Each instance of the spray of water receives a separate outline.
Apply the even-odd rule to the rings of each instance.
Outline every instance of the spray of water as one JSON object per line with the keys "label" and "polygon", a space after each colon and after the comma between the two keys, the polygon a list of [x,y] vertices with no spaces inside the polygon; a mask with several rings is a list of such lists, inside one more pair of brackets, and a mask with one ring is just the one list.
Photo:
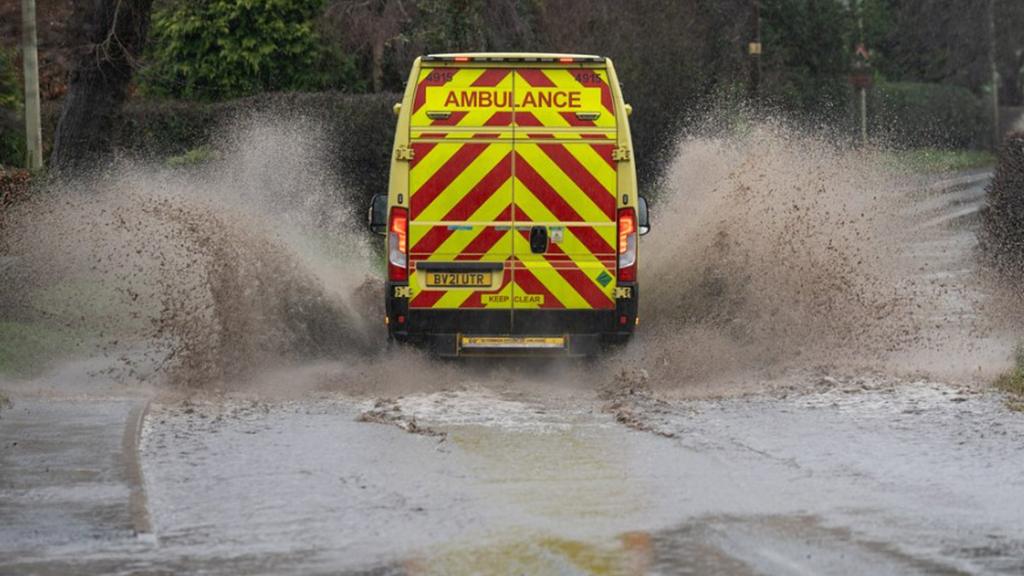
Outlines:
{"label": "spray of water", "polygon": [[119,358],[116,369],[131,378],[156,376],[192,386],[241,378],[272,367],[301,360],[373,353],[381,345],[379,284],[362,230],[339,200],[342,185],[326,177],[324,147],[314,124],[301,121],[277,122],[248,117],[235,127],[218,146],[219,158],[198,169],[180,170],[123,164],[115,171],[86,180],[59,184],[20,210],[5,237],[18,262],[4,279],[19,297],[6,306],[31,319],[57,322]]}
{"label": "spray of water", "polygon": [[[922,189],[921,177],[893,168],[882,151],[852,149],[827,138],[803,135],[775,123],[760,123],[740,134],[691,138],[682,141],[667,174],[665,190],[654,209],[654,228],[643,244],[641,324],[638,340],[626,355],[651,372],[653,382],[695,385],[723,379],[773,378],[792,369],[879,371],[952,378],[976,371],[979,333],[985,331],[970,263],[956,274],[918,247],[937,241],[948,247],[949,230],[928,224],[933,217],[913,191]],[[968,235],[967,245],[951,246],[968,256],[973,236]]]}
{"label": "spray of water", "polygon": [[[342,388],[378,394],[410,387],[445,387],[464,381],[508,380],[507,366],[494,371],[431,361],[414,352],[390,350],[385,354],[380,268],[369,237],[342,200],[342,184],[326,176],[330,158],[314,122],[253,116],[232,127],[216,147],[218,158],[201,167],[183,170],[124,163],[109,174],[53,187],[14,214],[3,241],[19,263],[3,272],[4,294],[0,309],[9,316],[57,323],[96,342],[116,363],[119,376],[156,379],[196,388],[232,382],[267,391],[285,385],[307,390]],[[920,274],[922,262],[902,252],[926,231],[907,193],[920,183],[883,165],[877,152],[853,150],[770,123],[754,125],[741,134],[699,136],[681,141],[654,209],[654,230],[642,243],[641,327],[632,345],[586,366],[576,364],[539,373],[533,379],[614,385],[623,369],[644,368],[662,386],[684,387],[800,368],[846,365],[860,369],[916,371],[923,366],[894,363],[895,354],[909,350],[948,350],[954,341],[959,354],[967,332],[936,329],[936,322],[949,324],[950,290],[961,308],[975,309],[968,282],[930,279]]]}

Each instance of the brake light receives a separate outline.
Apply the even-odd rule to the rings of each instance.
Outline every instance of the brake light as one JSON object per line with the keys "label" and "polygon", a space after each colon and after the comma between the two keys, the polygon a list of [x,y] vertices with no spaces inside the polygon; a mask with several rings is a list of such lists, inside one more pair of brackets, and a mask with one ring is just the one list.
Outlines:
{"label": "brake light", "polygon": [[407,235],[408,225],[408,212],[406,208],[398,207],[393,207],[389,215],[388,253],[389,257],[388,276],[390,281],[408,281]]}
{"label": "brake light", "polygon": [[618,282],[636,282],[637,248],[638,234],[636,215],[634,208],[625,208],[618,211]]}

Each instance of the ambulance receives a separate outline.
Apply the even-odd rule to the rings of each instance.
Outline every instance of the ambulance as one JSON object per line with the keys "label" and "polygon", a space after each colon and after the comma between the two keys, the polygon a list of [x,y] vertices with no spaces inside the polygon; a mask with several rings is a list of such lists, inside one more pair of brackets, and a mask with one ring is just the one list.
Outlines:
{"label": "ambulance", "polygon": [[638,326],[639,237],[649,230],[647,201],[639,196],[628,117],[632,108],[625,103],[611,59],[593,55],[467,53],[422,56],[415,61],[401,102],[395,105],[397,123],[387,193],[374,196],[369,211],[370,229],[386,237],[386,323],[390,340],[421,344],[442,356],[539,354],[589,356],[601,351],[604,343],[625,343]]}

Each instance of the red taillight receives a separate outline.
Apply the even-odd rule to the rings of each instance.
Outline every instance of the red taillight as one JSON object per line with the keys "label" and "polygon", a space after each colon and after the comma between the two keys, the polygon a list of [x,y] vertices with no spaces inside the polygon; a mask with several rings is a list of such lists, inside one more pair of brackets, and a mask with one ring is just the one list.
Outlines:
{"label": "red taillight", "polygon": [[453,58],[455,62],[469,62],[470,58],[467,56],[457,56]]}
{"label": "red taillight", "polygon": [[390,281],[408,281],[407,235],[408,227],[408,212],[406,208],[398,207],[393,207],[389,215],[388,251],[389,257],[388,275]]}
{"label": "red taillight", "polygon": [[634,208],[625,208],[618,211],[618,282],[636,282],[637,249],[638,233],[636,215]]}
{"label": "red taillight", "polygon": [[558,59],[560,63],[569,64],[573,63],[574,62],[574,58],[570,57],[562,57]]}

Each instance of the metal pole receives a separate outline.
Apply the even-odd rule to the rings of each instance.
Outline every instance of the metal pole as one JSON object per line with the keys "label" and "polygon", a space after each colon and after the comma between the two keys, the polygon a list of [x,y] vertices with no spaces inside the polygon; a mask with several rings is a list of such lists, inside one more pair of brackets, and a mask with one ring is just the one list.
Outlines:
{"label": "metal pole", "polygon": [[22,40],[25,104],[25,116],[27,155],[27,167],[33,171],[41,169],[43,165],[40,108],[39,80],[36,25],[35,0],[22,0]]}
{"label": "metal pole", "polygon": [[992,109],[993,131],[993,148],[999,147],[1001,143],[1001,136],[999,102],[999,78],[996,57],[996,45],[995,16],[994,12],[995,0],[989,0],[987,4],[987,11],[989,42],[988,53],[992,86]]}

